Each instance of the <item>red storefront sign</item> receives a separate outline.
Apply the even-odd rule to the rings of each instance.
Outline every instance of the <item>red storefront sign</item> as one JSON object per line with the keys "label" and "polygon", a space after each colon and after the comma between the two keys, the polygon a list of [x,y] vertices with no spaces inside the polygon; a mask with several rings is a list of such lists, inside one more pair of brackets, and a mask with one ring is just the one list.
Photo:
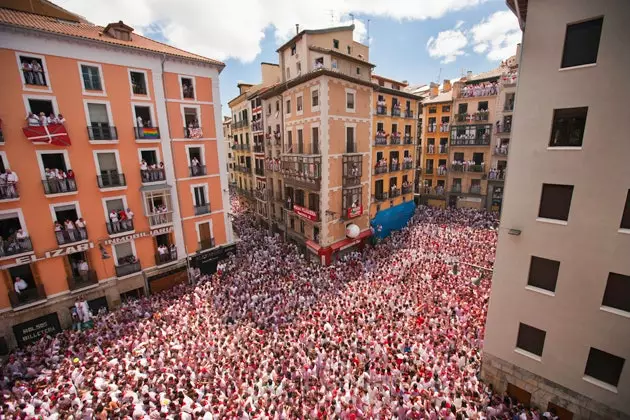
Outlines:
{"label": "red storefront sign", "polygon": [[347,218],[349,219],[357,217],[362,215],[363,211],[363,209],[362,204],[361,206],[355,207],[351,207],[347,209]]}
{"label": "red storefront sign", "polygon": [[318,215],[317,217],[317,213],[311,210],[301,206],[295,205],[293,205],[293,211],[298,215],[312,221],[317,221]]}

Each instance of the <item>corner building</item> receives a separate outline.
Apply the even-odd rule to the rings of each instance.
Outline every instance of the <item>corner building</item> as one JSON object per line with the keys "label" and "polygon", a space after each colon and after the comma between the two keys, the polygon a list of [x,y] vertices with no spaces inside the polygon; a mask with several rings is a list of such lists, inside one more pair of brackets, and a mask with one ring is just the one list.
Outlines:
{"label": "corner building", "polygon": [[519,19],[524,32],[508,157],[509,173],[507,177],[484,341],[481,377],[492,384],[497,392],[506,392],[523,403],[554,411],[563,419],[630,419],[630,228],[630,143],[623,122],[630,118],[630,111],[626,104],[630,90],[625,69],[630,68],[630,53],[627,47],[630,8],[627,1],[560,0],[552,2],[529,0],[508,0],[508,5]]}
{"label": "corner building", "polygon": [[[1,172],[14,171],[20,179],[11,188],[3,187],[0,196],[0,314],[0,350],[32,342],[45,333],[71,326],[70,310],[79,295],[87,301],[94,312],[103,307],[112,308],[128,297],[159,291],[186,279],[186,264],[200,267],[202,271],[212,272],[233,241],[224,206],[228,203],[228,182],[220,113],[219,76],[224,64],[150,40],[135,33],[132,28],[119,21],[102,28],[46,1],[21,2],[6,1],[0,11],[0,117],[3,123],[0,150]],[[64,123],[45,125],[24,118],[30,113],[63,114]],[[75,174],[72,178],[50,176],[50,169]],[[14,283],[19,277],[27,286],[16,287]],[[72,229],[66,222],[74,222],[83,219]]]}

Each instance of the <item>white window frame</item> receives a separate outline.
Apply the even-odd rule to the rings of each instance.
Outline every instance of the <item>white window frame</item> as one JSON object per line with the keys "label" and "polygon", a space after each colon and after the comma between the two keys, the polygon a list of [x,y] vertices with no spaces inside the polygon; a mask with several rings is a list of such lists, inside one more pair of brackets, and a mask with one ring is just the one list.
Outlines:
{"label": "white window frame", "polygon": [[[16,213],[20,222],[21,228],[29,237],[27,228],[22,210],[22,208],[16,208],[14,209],[0,210],[0,214],[7,214]],[[13,256],[8,256],[4,258],[11,259],[16,257],[14,254]],[[34,253],[31,251],[27,252],[30,253]],[[0,219],[0,220],[4,220],[5,219]]]}
{"label": "white window frame", "polygon": [[[116,250],[116,246],[122,244],[127,243],[131,243],[132,253],[133,251],[133,255],[137,260],[137,252],[134,239],[131,239],[127,241],[118,242],[114,244],[111,244],[111,248],[112,252],[113,262],[115,266],[118,266],[118,256]],[[129,234],[129,231],[124,233]]]}
{"label": "white window frame", "polygon": [[201,187],[204,189],[204,193],[206,202],[208,205],[210,204],[208,183],[201,183],[199,184],[192,184],[190,185],[190,189],[192,200],[193,206],[196,206],[195,195],[195,188],[197,188]]}
{"label": "white window frame", "polygon": [[[95,63],[78,61],[80,62],[77,62],[82,91],[82,94],[86,96],[96,96],[105,97],[107,96],[105,83],[103,71],[101,64]],[[86,90],[85,87],[83,78],[82,73],[82,65],[93,67],[97,67],[99,72],[99,76],[102,89],[102,91],[94,91]]]}
{"label": "white window frame", "polygon": [[[22,82],[22,90],[26,91],[37,92],[48,92],[52,93],[52,85],[49,71],[48,70],[45,56],[31,53],[23,51],[15,51],[18,71]],[[43,87],[40,89],[29,87],[31,85],[27,85],[22,70],[22,65],[20,59],[20,55],[36,58],[41,60],[44,73],[46,77],[47,83],[47,90]]]}
{"label": "white window frame", "polygon": [[[318,85],[311,87],[310,90],[311,95],[310,98],[310,102],[311,112],[318,112],[320,111],[321,99],[319,84]],[[318,92],[318,105],[313,107],[312,102],[313,94],[314,90]]]}
{"label": "white window frame", "polygon": [[[180,95],[180,99],[184,101],[196,101],[197,99],[196,79],[195,76],[189,75],[178,74],[179,87]],[[192,79],[192,83],[194,96],[192,99],[186,98],[183,97],[183,93],[182,84],[183,79]]]}
{"label": "white window frame", "polygon": [[197,235],[197,240],[198,244],[201,241],[200,236],[200,231],[199,227],[201,224],[208,223],[210,224],[210,232],[211,238],[214,238],[213,226],[213,222],[212,219],[208,219],[199,222],[195,222],[195,227]]}
{"label": "white window frame", "polygon": [[[305,108],[303,93],[298,93],[300,94],[296,94],[295,98],[296,116],[300,116],[303,115],[304,111],[304,106]],[[302,102],[302,109],[300,110],[298,110],[298,98],[301,98]]]}
{"label": "white window frame", "polygon": [[[125,211],[128,207],[126,195],[121,195],[119,196],[113,196],[103,197],[101,198],[106,224],[109,220],[109,212],[107,208],[106,203],[108,201],[115,200],[119,199],[122,200]],[[129,234],[129,232],[124,232],[125,234]],[[134,232],[135,230],[135,224],[134,226]]]}
{"label": "white window frame", "polygon": [[55,219],[56,220],[61,224],[63,225],[63,221],[61,221],[57,220],[55,213],[55,207],[73,205],[75,206],[75,210],[78,218],[82,218],[82,215],[78,199],[77,201],[63,202],[49,204],[49,207],[51,215],[51,219],[54,224]]}
{"label": "white window frame", "polygon": [[[137,127],[137,122],[136,118],[137,118],[135,111],[135,106],[146,107],[150,108],[150,112],[151,120],[153,127],[158,127],[159,129],[159,124],[157,124],[155,110],[154,106],[152,102],[131,102],[132,127],[133,126],[135,131]],[[136,139],[134,140],[138,143],[161,143],[161,138],[153,139]]]}
{"label": "white window frame", "polygon": [[[116,149],[102,149],[98,150],[93,150],[93,155],[95,163],[96,175],[99,176],[101,171],[98,159],[98,153],[114,153],[117,165],[117,171],[121,174],[125,174],[122,171],[122,167],[120,159],[119,151]],[[105,190],[109,191],[126,189],[128,187],[126,186],[115,187],[103,189],[100,190]]]}
{"label": "white window frame", "polygon": [[139,148],[138,151],[138,162],[139,166],[142,159],[142,152],[145,151],[152,151],[156,153],[156,157],[158,161],[158,164],[163,161],[161,158],[160,152],[160,148],[156,147],[149,147],[145,148]]}
{"label": "white window frame", "polygon": [[45,168],[42,159],[42,155],[51,154],[63,154],[64,159],[67,169],[72,169],[70,162],[68,151],[66,149],[62,150],[56,150],[52,151],[36,150],[36,155],[37,161],[40,171],[41,179],[44,180],[45,178]]}
{"label": "white window frame", "polygon": [[[195,108],[196,110],[197,119],[199,124],[199,128],[203,128],[202,120],[201,115],[201,107],[200,105],[184,103],[185,104],[180,104],[180,109],[182,121],[182,127],[186,127],[185,118],[185,108]],[[192,141],[196,140],[200,140],[198,139],[188,139]]]}
{"label": "white window frame", "polygon": [[57,101],[55,96],[43,95],[23,94],[23,100],[25,108],[25,119],[31,111],[29,103],[29,99],[40,100],[46,100],[51,102],[53,106],[53,110],[55,115],[61,114],[60,112]]}
{"label": "white window frame", "polygon": [[194,144],[188,145],[189,144],[185,145],[186,155],[189,168],[192,164],[189,151],[192,148],[199,148],[200,150],[200,166],[204,166],[206,161],[205,154],[205,145],[203,144]]}
{"label": "white window frame", "polygon": [[[357,105],[357,98],[356,91],[355,89],[345,88],[345,98],[344,96],[345,106],[346,112],[351,113],[356,113]],[[350,92],[353,96],[354,100],[354,107],[352,108],[348,108],[348,105],[347,96]]]}
{"label": "white window frame", "polygon": [[[127,70],[129,85],[130,92],[130,96],[132,100],[151,100],[149,85],[148,72],[145,70],[133,68],[128,68]],[[145,81],[147,93],[147,95],[135,95],[133,91],[133,86],[131,76],[131,72],[143,73],[145,77]]]}
{"label": "white window frame", "polygon": [[[83,100],[84,105],[84,109],[86,121],[86,127],[91,126],[91,121],[89,113],[88,104],[101,104],[105,105],[108,117],[108,123],[110,127],[114,126],[114,122],[111,107],[110,101],[106,100],[88,99]],[[89,144],[118,144],[120,140],[89,140]]]}

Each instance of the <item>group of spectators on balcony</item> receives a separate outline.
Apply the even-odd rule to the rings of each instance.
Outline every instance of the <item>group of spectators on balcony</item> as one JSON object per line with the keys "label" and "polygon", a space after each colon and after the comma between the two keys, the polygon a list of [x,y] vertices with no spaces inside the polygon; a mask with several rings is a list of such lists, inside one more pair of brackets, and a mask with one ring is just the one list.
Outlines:
{"label": "group of spectators on balcony", "polygon": [[[474,160],[467,160],[461,161],[457,160],[453,160],[452,164],[453,170],[460,170],[465,172],[470,170],[476,172],[484,172],[485,162],[476,163]],[[475,170],[479,168],[481,170]]]}
{"label": "group of spectators on balcony", "polygon": [[171,244],[170,246],[163,244],[157,247],[158,255],[160,262],[174,261],[177,260],[177,249],[175,244]]}
{"label": "group of spectators on balcony", "polygon": [[62,244],[66,243],[79,241],[87,239],[87,232],[86,228],[87,222],[81,217],[74,222],[68,218],[63,222],[63,226],[58,220],[54,220],[54,229],[58,244]]}
{"label": "group of spectators on balcony", "polygon": [[406,168],[411,168],[413,165],[413,158],[410,156],[404,156],[403,159],[403,167]]}
{"label": "group of spectators on balcony", "polygon": [[386,107],[387,105],[385,100],[383,99],[379,99],[381,100],[377,100],[377,114],[386,114],[387,112]]}
{"label": "group of spectators on balcony", "polygon": [[511,131],[511,121],[509,122],[502,122],[501,120],[497,120],[495,124],[497,134],[498,133],[506,133]]}
{"label": "group of spectators on balcony", "polygon": [[160,204],[155,206],[154,207],[153,212],[151,216],[152,216],[154,225],[155,224],[164,224],[169,222],[168,214],[171,212],[165,204]]}
{"label": "group of spectators on balcony", "polygon": [[10,169],[6,169],[0,173],[0,199],[11,199],[19,197],[17,186],[17,182],[20,180],[16,172]]}
{"label": "group of spectators on balcony", "polygon": [[0,235],[0,258],[8,255],[13,255],[21,252],[22,251],[31,251],[32,247],[28,235],[23,229],[19,229],[14,232],[10,233],[7,239],[5,239]]}
{"label": "group of spectators on balcony", "polygon": [[499,144],[496,146],[495,147],[495,153],[501,155],[507,155],[508,151],[508,148],[509,144],[507,143],[502,143],[504,144]]}
{"label": "group of spectators on balcony", "polygon": [[439,165],[437,168],[437,175],[440,176],[446,176],[447,174],[447,167],[444,163],[443,165]]}
{"label": "group of spectators on balcony", "polygon": [[490,133],[483,131],[474,131],[468,130],[460,134],[459,132],[454,133],[455,140],[489,140],[490,137]]}
{"label": "group of spectators on balcony", "polygon": [[54,113],[50,113],[47,117],[44,112],[40,112],[38,116],[32,112],[29,112],[26,119],[29,126],[37,126],[60,125],[65,124],[66,121],[62,114],[54,115]]}
{"label": "group of spectators on balcony", "polygon": [[383,130],[377,130],[376,134],[375,143],[384,145],[387,144],[387,138],[390,136]]}
{"label": "group of spectators on balcony", "polygon": [[42,86],[46,86],[45,76],[44,71],[42,66],[38,60],[33,60],[29,62],[25,60],[26,61],[22,61],[22,72],[23,72],[26,84]]}
{"label": "group of spectators on balcony", "polygon": [[505,177],[507,172],[507,168],[491,168],[489,171],[488,175],[488,179],[493,180],[500,180],[505,179]]}
{"label": "group of spectators on balcony", "polygon": [[75,174],[71,168],[67,172],[62,169],[56,168],[45,168],[44,177],[45,175],[46,193],[51,194],[62,193],[76,191],[76,183]]}
{"label": "group of spectators on balcony", "polygon": [[475,97],[495,95],[498,94],[499,88],[498,82],[483,82],[478,84],[464,85],[461,89],[461,97]]}
{"label": "group of spectators on balcony", "polygon": [[378,170],[381,169],[385,172],[387,171],[388,163],[388,162],[387,158],[383,157],[377,161],[375,168]]}
{"label": "group of spectators on balcony", "polygon": [[165,169],[163,161],[158,164],[148,164],[146,160],[142,159],[140,163],[140,167],[142,179],[142,182],[150,182],[165,181]]}
{"label": "group of spectators on balcony", "polygon": [[278,172],[279,170],[280,172],[281,164],[281,160],[278,158],[274,158],[269,157],[265,158],[265,169]]}
{"label": "group of spectators on balcony", "polygon": [[464,209],[420,209],[409,225],[374,247],[347,255],[328,268],[307,262],[295,247],[257,227],[251,211],[235,205],[235,226],[241,240],[237,252],[211,276],[191,269],[195,285],[181,285],[162,293],[123,304],[121,309],[94,319],[94,328],[80,333],[66,331],[15,353],[1,366],[4,416],[19,418],[162,418],[203,419],[225,418],[254,419],[322,418],[359,419],[553,418],[552,414],[522,405],[479,380],[485,319],[491,283],[480,274],[492,270],[497,236],[497,218],[491,214]]}
{"label": "group of spectators on balcony", "polygon": [[133,211],[129,208],[125,209],[113,209],[109,214],[109,229],[111,233],[115,233],[128,231],[133,229],[133,221],[134,215]]}
{"label": "group of spectators on balcony", "polygon": [[445,189],[443,185],[438,185],[434,187],[428,185],[427,181],[425,181],[425,185],[421,188],[421,193],[425,194],[434,195],[444,195]]}

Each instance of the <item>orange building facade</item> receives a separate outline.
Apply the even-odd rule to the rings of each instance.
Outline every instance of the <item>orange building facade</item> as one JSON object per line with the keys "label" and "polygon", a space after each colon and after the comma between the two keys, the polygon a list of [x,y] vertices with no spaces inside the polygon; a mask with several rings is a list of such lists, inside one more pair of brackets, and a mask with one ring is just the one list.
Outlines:
{"label": "orange building facade", "polygon": [[[193,265],[209,273],[230,249],[233,239],[225,208],[229,206],[227,166],[220,115],[219,76],[224,64],[140,37],[120,21],[103,28],[87,23],[69,12],[58,21],[22,10],[0,9],[0,92],[0,116],[2,123],[0,198],[0,335],[7,346],[27,344],[45,333],[71,326],[70,308],[79,296],[87,301],[94,312],[103,307],[113,308],[128,297],[158,291],[186,278],[186,265]],[[40,121],[29,113],[53,115],[48,121]],[[41,42],[41,31],[46,32],[46,43]]]}

